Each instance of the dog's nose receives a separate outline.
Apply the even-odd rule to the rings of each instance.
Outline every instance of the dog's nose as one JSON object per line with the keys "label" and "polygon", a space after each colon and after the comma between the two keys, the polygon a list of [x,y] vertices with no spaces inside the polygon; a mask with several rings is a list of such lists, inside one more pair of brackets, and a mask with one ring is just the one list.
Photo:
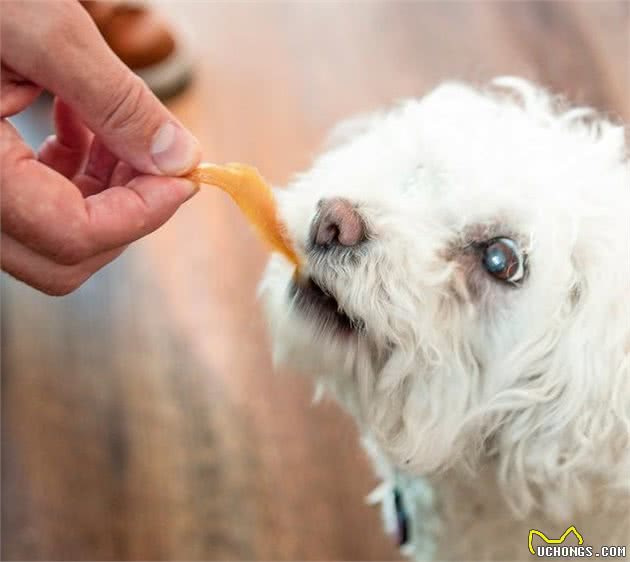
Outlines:
{"label": "dog's nose", "polygon": [[320,246],[331,246],[335,245],[354,246],[365,239],[365,226],[362,219],[350,201],[342,198],[321,199],[318,204],[319,208],[312,230],[314,244]]}

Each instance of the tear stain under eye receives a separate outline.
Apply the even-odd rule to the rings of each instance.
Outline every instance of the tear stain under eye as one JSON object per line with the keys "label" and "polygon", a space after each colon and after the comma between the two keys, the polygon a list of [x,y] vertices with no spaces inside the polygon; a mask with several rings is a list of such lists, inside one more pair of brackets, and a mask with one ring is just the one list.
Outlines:
{"label": "tear stain under eye", "polygon": [[[460,234],[449,243],[439,254],[444,261],[456,263],[459,279],[453,282],[451,288],[454,295],[458,300],[468,302],[472,300],[479,301],[494,283],[507,288],[519,288],[528,275],[528,257],[526,253],[522,252],[524,272],[523,278],[519,282],[515,283],[493,279],[483,267],[481,250],[487,242],[500,238],[507,238],[514,241],[520,251],[523,246],[522,241],[523,237],[507,226],[504,222],[498,221],[489,223],[477,223],[463,228]],[[467,292],[462,291],[462,284],[466,287]]]}
{"label": "tear stain under eye", "polygon": [[522,280],[517,283],[512,283],[495,279],[483,268],[482,257],[478,244],[474,243],[469,245],[463,250],[460,246],[460,252],[451,254],[449,260],[456,263],[456,271],[450,285],[451,292],[459,302],[466,303],[474,302],[478,303],[485,300],[484,296],[491,295],[495,306],[500,306],[502,301],[496,299],[503,299],[509,290],[519,289],[528,274],[527,263],[527,256],[524,257],[525,274]]}
{"label": "tear stain under eye", "polygon": [[475,249],[471,251],[455,255],[451,259],[457,263],[457,267],[451,285],[451,289],[460,302],[480,301],[484,293],[488,283],[492,281],[486,272],[481,270],[481,262],[479,254]]}

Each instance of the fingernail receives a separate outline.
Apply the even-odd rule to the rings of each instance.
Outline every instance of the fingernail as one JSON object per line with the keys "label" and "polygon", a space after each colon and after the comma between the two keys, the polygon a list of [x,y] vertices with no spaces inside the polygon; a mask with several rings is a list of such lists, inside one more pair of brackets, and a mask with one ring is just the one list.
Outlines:
{"label": "fingernail", "polygon": [[178,125],[170,121],[163,124],[154,136],[151,146],[151,152],[152,160],[162,173],[169,175],[177,175],[190,170],[198,163],[200,156],[200,151],[197,141],[188,133]]}

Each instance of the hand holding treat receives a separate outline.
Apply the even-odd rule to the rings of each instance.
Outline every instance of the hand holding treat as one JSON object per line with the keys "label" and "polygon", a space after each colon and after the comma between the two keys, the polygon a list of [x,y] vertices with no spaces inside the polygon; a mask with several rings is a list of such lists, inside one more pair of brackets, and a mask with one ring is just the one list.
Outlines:
{"label": "hand holding treat", "polygon": [[267,184],[254,167],[237,163],[233,163],[223,166],[204,163],[185,177],[197,183],[204,183],[216,186],[228,193],[271,249],[280,253],[299,268],[300,261],[295,252],[288,244],[283,233],[284,227],[277,217],[276,205],[271,188]]}
{"label": "hand holding treat", "polygon": [[[152,232],[166,222],[184,202],[197,192],[197,186],[179,176],[193,170],[200,160],[200,151],[197,141],[136,76],[112,53],[87,12],[78,2],[32,2],[2,1],[0,23],[0,181],[2,193],[0,200],[1,245],[0,264],[5,272],[35,288],[52,295],[65,295],[76,289],[94,273],[121,254],[128,244]],[[57,96],[53,110],[55,135],[47,138],[38,150],[33,150],[8,119],[30,107],[43,89]]]}

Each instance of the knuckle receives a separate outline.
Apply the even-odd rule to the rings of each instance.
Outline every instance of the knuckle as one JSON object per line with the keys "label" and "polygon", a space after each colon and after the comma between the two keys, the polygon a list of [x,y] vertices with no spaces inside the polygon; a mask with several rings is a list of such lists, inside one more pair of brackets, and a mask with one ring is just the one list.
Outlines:
{"label": "knuckle", "polygon": [[39,287],[41,291],[51,296],[64,296],[73,292],[81,286],[85,280],[85,276],[72,272],[64,273]]}
{"label": "knuckle", "polygon": [[64,235],[56,239],[53,247],[49,247],[48,257],[57,264],[65,266],[75,266],[81,263],[96,253],[96,248],[90,232],[89,226],[86,222],[86,216],[80,215],[71,218],[66,222]]}
{"label": "knuckle", "polygon": [[80,241],[72,240],[60,246],[51,258],[59,265],[70,266],[78,265],[91,255],[90,249]]}
{"label": "knuckle", "polygon": [[134,128],[140,126],[151,116],[147,114],[145,107],[147,99],[147,89],[141,79],[134,75],[128,75],[119,88],[114,89],[107,102],[101,125],[104,129],[113,131],[117,130]]}

